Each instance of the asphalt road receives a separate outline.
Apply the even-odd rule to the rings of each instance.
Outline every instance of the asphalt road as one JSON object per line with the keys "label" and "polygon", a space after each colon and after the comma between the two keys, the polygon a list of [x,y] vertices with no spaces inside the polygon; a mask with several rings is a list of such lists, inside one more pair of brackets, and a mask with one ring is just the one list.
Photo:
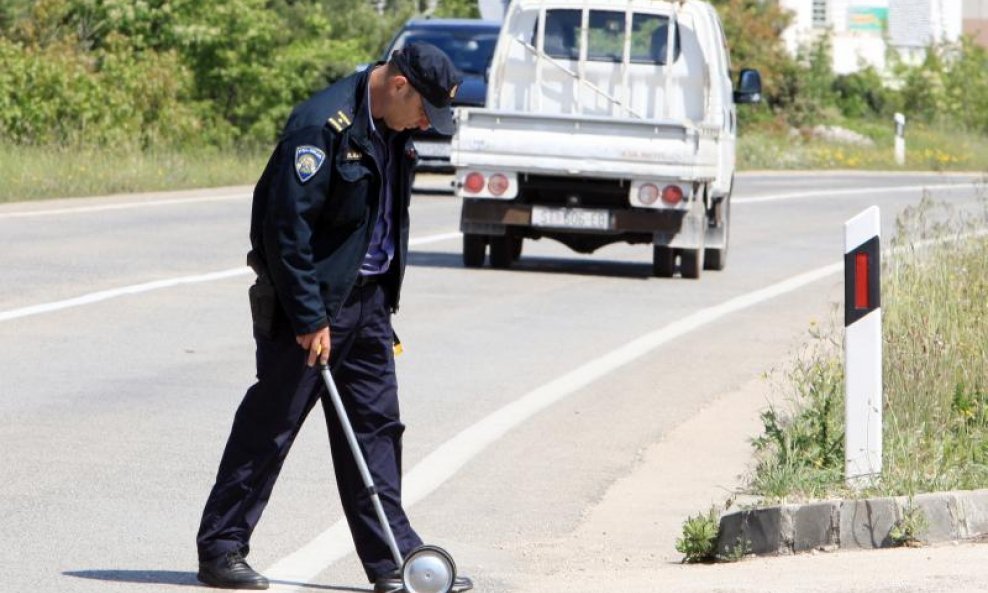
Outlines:
{"label": "asphalt road", "polygon": [[[650,278],[650,249],[618,245],[582,257],[550,241],[526,242],[523,259],[510,272],[461,267],[457,201],[452,196],[421,194],[412,199],[412,254],[396,328],[407,350],[398,363],[405,436],[406,497],[413,522],[426,540],[447,547],[484,592],[524,591],[551,568],[533,550],[557,544],[579,530],[613,484],[634,470],[644,450],[664,440],[719,399],[776,367],[800,345],[811,322],[828,323],[841,296],[842,223],[869,205],[880,205],[885,233],[893,233],[896,214],[918,203],[924,189],[957,207],[973,207],[984,193],[965,176],[829,174],[747,174],[737,178],[728,269],[704,274],[700,281]],[[77,592],[164,591],[195,585],[195,530],[235,409],[254,374],[246,294],[251,279],[245,268],[250,188],[0,205],[0,582],[7,591]],[[285,591],[368,590],[343,530],[323,421],[318,408],[298,439],[252,542],[251,562]],[[717,428],[697,446],[717,451]],[[571,555],[569,565],[595,560]]]}

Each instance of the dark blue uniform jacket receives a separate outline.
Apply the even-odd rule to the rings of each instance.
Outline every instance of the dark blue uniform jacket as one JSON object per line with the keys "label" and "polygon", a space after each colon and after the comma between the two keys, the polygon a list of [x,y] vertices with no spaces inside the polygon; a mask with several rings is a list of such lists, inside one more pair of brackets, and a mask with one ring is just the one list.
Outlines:
{"label": "dark blue uniform jacket", "polygon": [[[383,172],[371,141],[367,100],[369,69],[331,85],[295,108],[254,191],[250,237],[253,250],[263,261],[274,284],[280,305],[297,336],[324,328],[341,307],[354,284],[370,242],[378,212]],[[397,311],[407,254],[411,179],[416,157],[408,131],[399,133],[393,140],[394,158],[398,159],[393,189],[393,228],[397,230],[396,253],[384,280],[392,296],[391,311]],[[299,154],[317,154],[320,150],[326,157],[313,176],[298,172]]]}

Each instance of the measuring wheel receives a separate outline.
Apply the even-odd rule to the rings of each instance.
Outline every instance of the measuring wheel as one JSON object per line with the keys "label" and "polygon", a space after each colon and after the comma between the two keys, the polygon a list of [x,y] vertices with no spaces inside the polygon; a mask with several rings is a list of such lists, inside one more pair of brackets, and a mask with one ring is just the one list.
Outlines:
{"label": "measuring wheel", "polygon": [[428,545],[423,545],[410,552],[406,557],[402,566],[401,574],[404,590],[408,593],[451,593],[456,574],[455,564],[450,554],[438,546]]}

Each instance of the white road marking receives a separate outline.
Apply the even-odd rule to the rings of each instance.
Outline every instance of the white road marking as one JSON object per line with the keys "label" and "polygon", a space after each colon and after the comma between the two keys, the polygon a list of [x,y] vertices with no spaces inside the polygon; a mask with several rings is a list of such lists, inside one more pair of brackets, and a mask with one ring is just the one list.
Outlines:
{"label": "white road marking", "polygon": [[225,201],[240,200],[251,197],[251,193],[239,193],[227,195],[157,200],[149,201],[138,201],[110,204],[41,210],[0,213],[0,219],[9,218],[17,218],[36,217],[52,215],[73,214],[120,210],[148,207],[157,207],[193,203],[201,203]]}
{"label": "white road marking", "polygon": [[[838,262],[802,274],[701,310],[685,318],[646,334],[533,390],[482,419],[441,445],[405,474],[403,481],[403,500],[408,508],[423,499],[458,472],[460,468],[509,431],[539,412],[612,372],[650,353],[660,346],[732,314],[765,302],[837,273],[843,269],[843,262]],[[297,591],[329,566],[354,550],[345,520],[341,520],[297,551],[275,563],[265,573],[271,581],[273,590],[284,592]]]}
{"label": "white road marking", "polygon": [[36,305],[0,312],[0,322],[91,304],[122,296],[142,293],[187,284],[207,282],[247,274],[251,270],[245,266],[216,272],[154,281],[91,293],[69,299]]}
{"label": "white road marking", "polygon": [[[0,322],[36,315],[54,312],[66,309],[95,303],[123,296],[153,291],[181,285],[200,283],[251,274],[251,269],[245,266],[210,273],[159,280],[95,292],[68,299],[24,307],[0,312]],[[460,237],[460,232],[447,232],[439,234],[410,238],[409,243],[410,247],[440,242]]]}
{"label": "white road marking", "polygon": [[958,189],[969,190],[976,183],[958,183],[954,184],[948,184],[897,186],[821,190],[791,193],[746,197],[735,197],[730,200],[735,204],[748,204],[811,198],[824,197],[837,197],[863,195],[881,193],[888,193],[898,191],[909,192],[925,190]]}

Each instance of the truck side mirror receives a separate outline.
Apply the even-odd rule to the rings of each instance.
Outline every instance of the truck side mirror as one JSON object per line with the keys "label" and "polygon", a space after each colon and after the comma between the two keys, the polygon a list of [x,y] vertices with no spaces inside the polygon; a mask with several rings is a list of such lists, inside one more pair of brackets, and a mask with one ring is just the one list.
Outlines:
{"label": "truck side mirror", "polygon": [[761,102],[762,85],[759,71],[755,69],[742,69],[739,75],[737,90],[734,93],[734,102],[737,104],[749,104]]}

